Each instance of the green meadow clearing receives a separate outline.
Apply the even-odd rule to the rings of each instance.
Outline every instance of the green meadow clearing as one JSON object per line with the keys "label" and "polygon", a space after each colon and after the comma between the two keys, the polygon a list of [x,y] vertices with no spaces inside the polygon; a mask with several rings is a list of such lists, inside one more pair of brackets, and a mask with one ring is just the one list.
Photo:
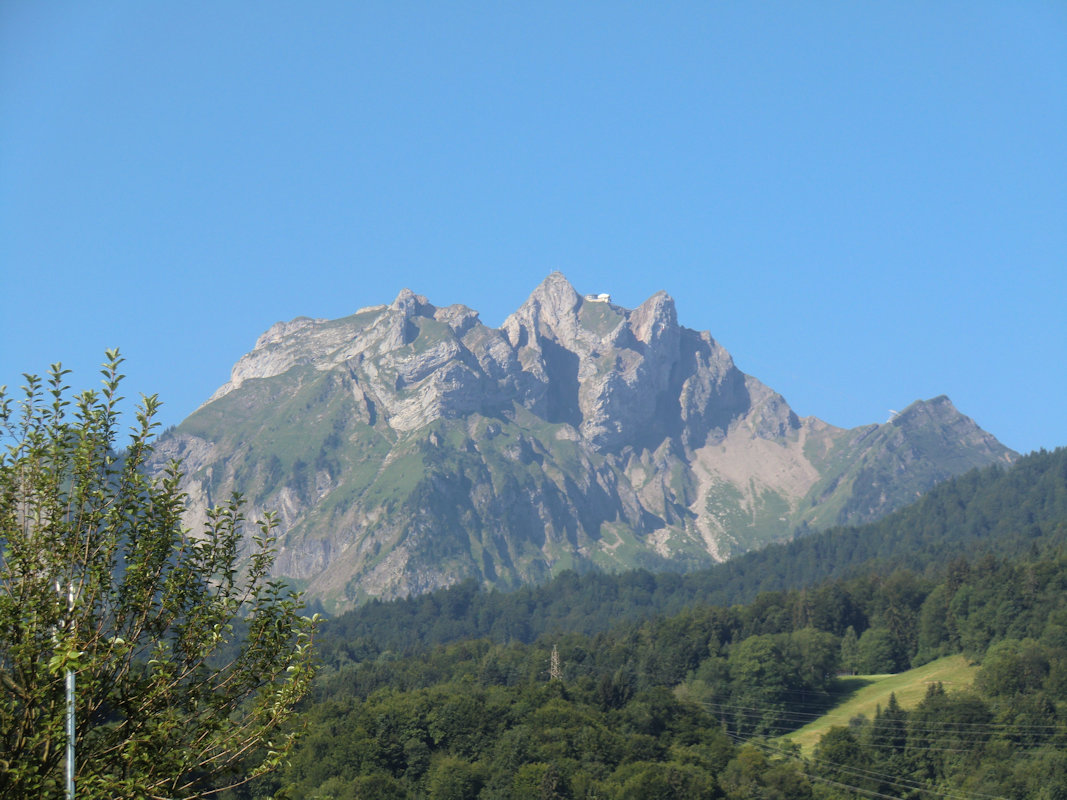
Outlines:
{"label": "green meadow clearing", "polygon": [[850,719],[862,715],[872,720],[879,706],[884,709],[893,693],[902,709],[914,708],[926,694],[929,685],[940,682],[948,692],[971,686],[977,667],[960,654],[939,659],[917,668],[896,674],[852,676],[839,678],[840,693],[844,699],[829,712],[782,739],[799,745],[804,753],[810,753],[823,734],[834,726],[847,726]]}

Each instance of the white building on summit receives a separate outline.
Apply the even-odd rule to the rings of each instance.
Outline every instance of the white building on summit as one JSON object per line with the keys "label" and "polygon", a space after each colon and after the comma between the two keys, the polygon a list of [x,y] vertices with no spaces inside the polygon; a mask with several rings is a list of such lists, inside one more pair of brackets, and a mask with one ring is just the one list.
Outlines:
{"label": "white building on summit", "polygon": [[585,300],[595,302],[601,302],[610,303],[611,298],[610,294],[604,293],[599,294],[595,295],[590,294],[585,296]]}

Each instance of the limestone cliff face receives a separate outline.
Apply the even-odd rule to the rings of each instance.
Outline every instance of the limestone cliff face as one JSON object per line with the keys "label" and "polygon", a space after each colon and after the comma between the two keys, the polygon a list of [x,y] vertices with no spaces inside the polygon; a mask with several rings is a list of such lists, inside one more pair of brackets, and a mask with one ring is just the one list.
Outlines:
{"label": "limestone cliff face", "polygon": [[230,380],[159,446],[157,458],[184,457],[191,525],[204,520],[208,506],[238,489],[249,498],[251,515],[274,510],[280,519],[279,573],[297,579],[333,610],[373,596],[397,596],[434,588],[471,576],[501,586],[542,579],[562,567],[696,567],[790,535],[796,526],[866,519],[884,514],[950,474],[1014,455],[940,398],[912,406],[888,424],[846,431],[812,418],[799,419],[780,395],[737,369],[730,356],[709,334],[679,326],[673,300],[661,291],[633,310],[578,293],[560,273],[552,273],[499,329],[489,328],[466,306],[437,307],[405,288],[390,305],[371,306],[338,321],[302,318],[272,326],[234,366]]}

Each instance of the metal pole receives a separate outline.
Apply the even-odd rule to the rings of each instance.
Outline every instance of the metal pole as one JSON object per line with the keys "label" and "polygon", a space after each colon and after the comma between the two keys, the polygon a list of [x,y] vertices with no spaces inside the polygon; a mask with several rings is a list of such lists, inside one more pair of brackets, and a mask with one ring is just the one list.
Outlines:
{"label": "metal pole", "polygon": [[74,780],[75,770],[75,672],[69,668],[66,672],[66,698],[67,702],[66,717],[66,735],[67,741],[66,764],[66,792],[67,800],[74,800],[75,794]]}
{"label": "metal pole", "polygon": [[[69,667],[66,671],[66,788],[66,800],[74,800],[75,796],[74,778],[75,774],[75,671]],[[75,603],[73,582],[68,582],[68,610],[72,613],[68,624],[73,625],[73,614]]]}

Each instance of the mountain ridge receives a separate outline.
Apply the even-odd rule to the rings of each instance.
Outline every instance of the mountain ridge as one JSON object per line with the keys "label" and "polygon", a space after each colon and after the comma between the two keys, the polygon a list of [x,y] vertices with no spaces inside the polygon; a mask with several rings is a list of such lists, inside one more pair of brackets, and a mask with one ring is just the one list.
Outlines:
{"label": "mountain ridge", "polygon": [[334,610],[368,599],[418,593],[469,577],[500,587],[544,579],[564,568],[695,568],[789,536],[798,527],[869,521],[912,499],[941,479],[987,463],[1012,461],[1015,455],[955,409],[946,396],[914,403],[887,423],[846,430],[793,412],[781,395],[740,370],[710,334],[679,326],[673,299],[659,291],[632,311],[613,304],[607,296],[582,296],[559,272],[550,274],[497,330],[483,325],[476,311],[458,304],[440,308],[406,288],[388,305],[369,306],[337,321],[302,317],[270,326],[208,401],[159,443],[158,459],[184,458],[191,525],[203,520],[207,507],[234,489],[249,497],[252,515],[273,509],[279,517],[279,570]]}

